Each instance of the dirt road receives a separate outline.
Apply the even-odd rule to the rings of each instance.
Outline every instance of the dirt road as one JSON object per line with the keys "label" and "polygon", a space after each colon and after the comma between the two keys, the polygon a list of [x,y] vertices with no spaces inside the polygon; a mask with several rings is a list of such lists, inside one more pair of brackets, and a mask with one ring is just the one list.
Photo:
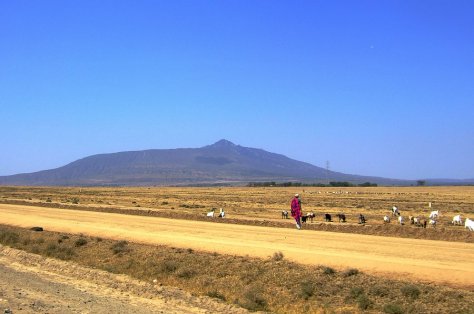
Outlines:
{"label": "dirt road", "polygon": [[331,266],[338,268],[358,268],[364,272],[397,278],[420,280],[470,288],[474,288],[474,244],[374,236],[303,230],[298,230],[240,225],[220,224],[204,222],[93,212],[2,204],[0,208],[0,223],[24,227],[41,226],[47,230],[74,233],[81,233],[94,236],[152,244],[163,244],[173,246],[221,253],[262,257],[272,256],[276,252],[281,251],[287,259],[306,264]]}
{"label": "dirt road", "polygon": [[135,280],[127,276],[114,274],[99,270],[79,266],[73,263],[51,259],[17,250],[0,246],[0,306],[2,310],[7,308],[16,313],[161,313],[228,313],[241,314],[249,311],[205,297],[197,297],[177,288],[156,285]]}

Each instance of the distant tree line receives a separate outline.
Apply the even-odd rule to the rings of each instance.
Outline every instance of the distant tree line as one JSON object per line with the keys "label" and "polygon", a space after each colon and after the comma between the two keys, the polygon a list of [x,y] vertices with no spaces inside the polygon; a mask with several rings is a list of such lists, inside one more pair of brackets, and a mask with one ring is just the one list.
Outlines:
{"label": "distant tree line", "polygon": [[313,183],[291,182],[281,182],[270,181],[266,182],[252,182],[248,183],[247,187],[375,187],[379,186],[375,183],[367,182],[359,184],[354,184],[349,182],[343,181],[333,181],[328,184],[318,183]]}

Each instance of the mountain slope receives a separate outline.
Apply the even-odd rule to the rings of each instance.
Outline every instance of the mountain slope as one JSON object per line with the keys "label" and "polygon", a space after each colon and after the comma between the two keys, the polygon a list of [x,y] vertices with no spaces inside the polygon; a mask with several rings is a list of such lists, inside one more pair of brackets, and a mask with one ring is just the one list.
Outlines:
{"label": "mountain slope", "polygon": [[8,185],[166,185],[228,183],[239,184],[255,181],[291,181],[324,182],[328,179],[334,181],[365,182],[369,181],[381,184],[404,184],[400,181],[382,178],[351,175],[330,171],[310,164],[294,160],[282,155],[268,152],[261,149],[250,148],[236,145],[226,140],[221,140],[212,145],[199,148],[188,148],[134,151],[94,155],[78,160],[59,168],[31,173],[0,177],[0,184]]}

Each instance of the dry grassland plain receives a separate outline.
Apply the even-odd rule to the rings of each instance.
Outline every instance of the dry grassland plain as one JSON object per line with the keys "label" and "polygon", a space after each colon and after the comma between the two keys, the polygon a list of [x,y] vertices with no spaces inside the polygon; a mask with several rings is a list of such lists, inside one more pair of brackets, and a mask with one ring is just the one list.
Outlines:
{"label": "dry grassland plain", "polygon": [[[225,231],[231,224],[256,226],[262,226],[275,233],[281,228],[295,228],[292,219],[281,219],[281,212],[288,209],[292,196],[296,193],[302,194],[303,212],[313,211],[317,219],[304,225],[308,237],[312,237],[313,230],[372,235],[392,237],[394,253],[399,248],[397,259],[412,258],[414,253],[397,245],[412,240],[415,248],[431,243],[442,250],[459,245],[466,254],[450,257],[457,267],[453,279],[444,281],[438,278],[448,279],[451,266],[447,266],[436,280],[430,280],[430,272],[421,265],[417,265],[420,276],[401,276],[361,277],[346,276],[347,270],[320,265],[312,271],[324,277],[335,272],[338,283],[331,286],[331,280],[325,282],[319,277],[301,282],[295,297],[304,303],[304,307],[289,307],[290,300],[282,301],[277,298],[280,292],[265,287],[241,288],[249,293],[238,296],[237,292],[229,292],[222,288],[218,291],[206,291],[206,284],[191,283],[193,274],[202,271],[197,269],[184,271],[190,278],[177,268],[159,280],[173,285],[188,288],[194,293],[207,294],[252,310],[258,309],[285,313],[311,309],[311,312],[347,312],[365,311],[393,313],[473,313],[469,310],[473,304],[472,282],[463,278],[463,268],[470,277],[474,264],[468,256],[472,250],[473,236],[464,226],[452,226],[451,221],[454,215],[474,218],[474,187],[382,187],[360,188],[317,188],[313,187],[287,188],[252,188],[230,187],[194,188],[186,187],[101,188],[59,187],[0,187],[0,203],[19,205],[34,208],[48,207],[72,213],[72,209],[84,211],[92,211],[180,219],[199,221],[207,223],[220,223],[214,229]],[[427,217],[431,210],[439,210],[441,215],[436,228],[430,227],[425,229],[411,225],[408,220],[404,227],[393,223],[383,224],[382,216],[390,214],[391,206],[397,206],[407,219],[409,215]],[[440,306],[432,310],[428,306],[434,296],[430,290],[440,294],[440,290],[457,288],[460,294],[455,295],[465,306],[453,307],[446,299],[434,301]],[[286,257],[279,257],[276,251],[274,256],[270,257],[271,267],[289,267],[307,272],[306,266],[282,265]],[[334,296],[316,293],[317,283],[326,290],[343,291],[343,297],[335,300]],[[204,215],[212,208],[226,210],[226,219],[209,218]],[[376,290],[384,281],[399,292],[399,296]],[[299,285],[289,279],[285,282],[275,283],[277,289],[284,289],[285,285]],[[334,215],[343,212],[347,218],[347,223],[339,223]],[[360,213],[368,219],[365,225],[358,224],[357,218]],[[331,213],[335,222],[324,222],[324,213]],[[195,260],[200,246],[189,245]],[[233,249],[226,253],[236,256],[247,254]],[[372,273],[355,261],[353,267],[360,268],[365,273]],[[216,253],[207,253],[205,248],[202,254],[211,254],[212,259],[221,260]],[[249,275],[241,268],[235,268],[244,278]],[[368,237],[369,241],[376,242],[384,237]],[[429,262],[431,256],[423,256],[421,263]],[[387,294],[391,296],[395,303],[386,301]],[[413,238],[397,241],[394,237]],[[107,233],[101,232],[98,236],[107,238]],[[117,235],[109,237],[115,241],[120,240]],[[27,246],[19,249],[40,250]],[[419,254],[437,254],[430,251],[423,252]],[[341,281],[347,286],[345,290],[340,286]],[[418,239],[442,241],[424,242]],[[88,266],[100,267],[92,262]],[[240,263],[247,264],[245,257]],[[128,269],[120,269],[124,274]],[[133,277],[143,278],[132,273]],[[80,233],[74,229],[71,233]],[[216,250],[220,254],[227,252]],[[70,259],[82,260],[78,257]],[[436,285],[431,287],[430,281]]]}
{"label": "dry grassland plain", "polygon": [[[304,213],[311,211],[316,214],[316,218],[312,224],[307,224],[304,228],[319,230],[368,234],[452,241],[473,242],[473,237],[460,226],[452,226],[451,222],[454,215],[461,214],[463,218],[470,217],[474,220],[474,187],[382,187],[360,188],[317,188],[313,187],[295,188],[264,188],[214,187],[210,188],[180,187],[107,188],[52,187],[0,187],[0,203],[25,204],[76,209],[91,210],[198,220],[206,220],[205,214],[213,208],[226,210],[226,223],[241,223],[283,227],[293,227],[291,219],[285,221],[281,219],[281,212],[289,209],[289,204],[293,195],[298,192],[302,197]],[[410,225],[408,219],[409,215],[427,218],[432,210],[439,210],[441,214],[436,228],[421,229]],[[383,215],[390,215],[392,206],[397,206],[405,218],[406,226],[397,226],[396,221],[384,227]],[[336,213],[344,213],[348,219],[346,224],[324,222],[324,213],[332,214],[334,221]],[[358,214],[362,214],[368,219],[364,227],[358,225]]]}

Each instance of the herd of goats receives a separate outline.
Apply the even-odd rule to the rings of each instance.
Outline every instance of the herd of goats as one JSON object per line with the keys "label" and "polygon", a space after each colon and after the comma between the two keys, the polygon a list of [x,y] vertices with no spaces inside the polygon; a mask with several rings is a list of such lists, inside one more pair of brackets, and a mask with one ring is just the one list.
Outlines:
{"label": "herd of goats", "polygon": [[[428,220],[422,217],[416,216],[409,216],[408,220],[410,224],[420,227],[425,228],[429,225],[433,227],[436,227],[439,218],[441,214],[439,210],[431,211]],[[405,225],[405,219],[400,213],[399,209],[395,206],[392,207],[391,216],[386,214],[383,218],[383,223],[390,223],[393,217],[396,217],[396,221],[401,225]],[[309,212],[301,217],[303,223],[309,221],[313,222],[315,215],[313,212]],[[465,228],[471,231],[474,231],[474,220],[467,218],[464,221]],[[462,226],[463,222],[460,214],[453,216],[452,224],[455,225]],[[341,222],[346,222],[346,218],[345,214],[341,213],[336,215],[337,219]],[[366,219],[364,215],[359,214],[358,221],[359,224],[366,224]],[[328,213],[324,213],[324,220],[327,222],[332,222],[332,216]],[[289,211],[283,210],[281,214],[283,219],[288,219]]]}

